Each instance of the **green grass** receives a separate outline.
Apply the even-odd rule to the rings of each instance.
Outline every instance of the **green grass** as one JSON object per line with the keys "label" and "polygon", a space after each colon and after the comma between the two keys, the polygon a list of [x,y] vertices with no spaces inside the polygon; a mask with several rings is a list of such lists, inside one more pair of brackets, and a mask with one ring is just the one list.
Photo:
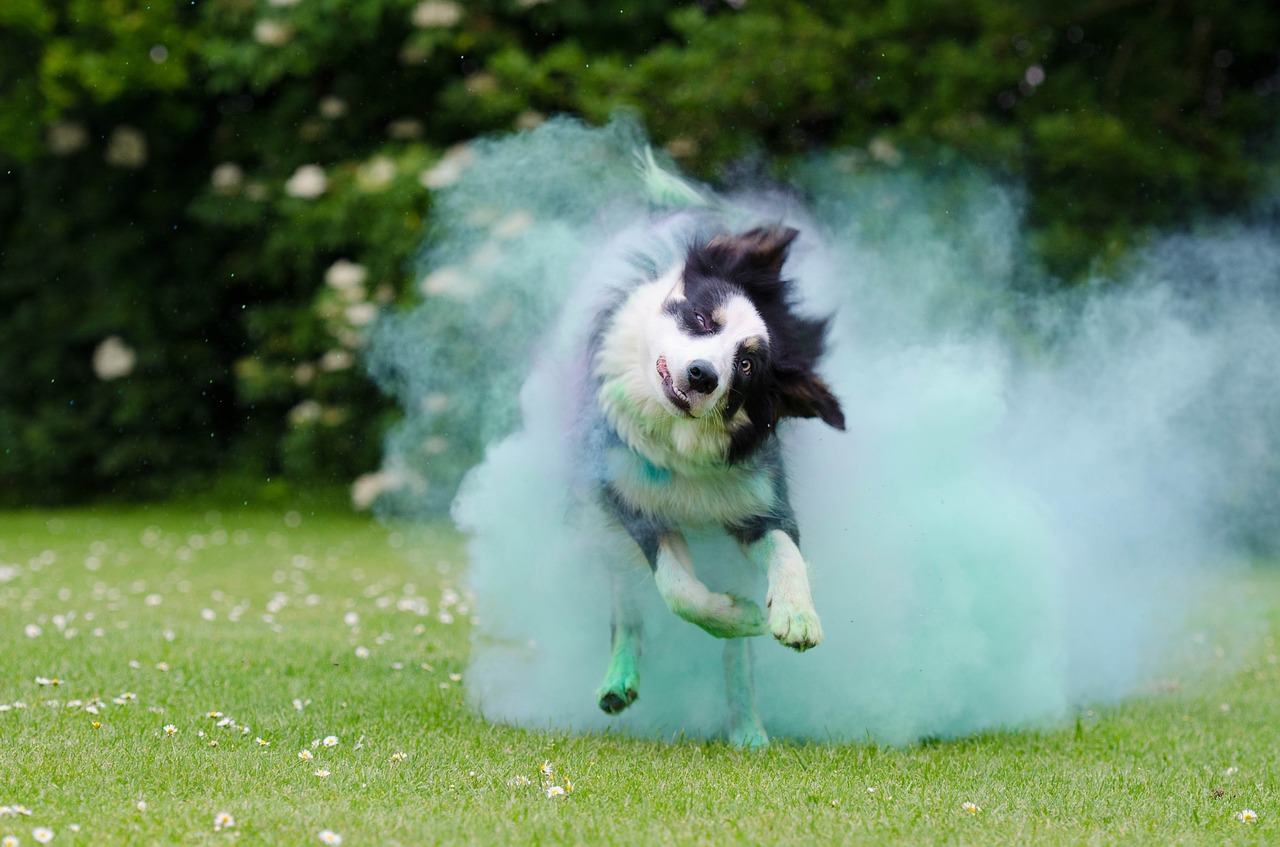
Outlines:
{"label": "green grass", "polygon": [[[1231,588],[1267,604],[1264,632],[1215,659],[1212,640],[1181,681],[1115,706],[1091,709],[1060,728],[998,733],[901,749],[778,743],[762,754],[742,754],[719,742],[661,743],[606,736],[578,737],[486,725],[464,703],[468,627],[461,541],[447,529],[386,529],[352,515],[254,511],[222,513],[167,508],[158,510],[0,513],[0,704],[26,703],[0,713],[0,805],[25,805],[31,816],[0,817],[0,836],[14,834],[31,846],[34,826],[54,829],[54,844],[319,844],[318,831],[332,828],[351,846],[459,843],[582,844],[1273,844],[1280,840],[1280,749],[1280,668],[1274,657],[1280,575],[1270,569],[1241,574]],[[545,760],[574,785],[569,797],[547,798],[538,769]],[[341,741],[304,762],[297,753],[329,734]],[[459,593],[449,624],[438,617],[447,588]],[[249,733],[215,725],[214,710],[250,728]],[[214,833],[214,815],[225,810],[236,826]],[[1247,807],[1261,816],[1253,825],[1235,819]],[[96,717],[83,708],[97,697],[103,702]]]}

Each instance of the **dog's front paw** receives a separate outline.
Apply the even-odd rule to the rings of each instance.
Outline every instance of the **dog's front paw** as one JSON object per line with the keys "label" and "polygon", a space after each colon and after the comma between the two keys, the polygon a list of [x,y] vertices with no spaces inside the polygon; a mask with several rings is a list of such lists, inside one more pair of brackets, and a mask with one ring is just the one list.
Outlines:
{"label": "dog's front paw", "polygon": [[768,623],[770,631],[779,642],[800,652],[816,646],[823,638],[822,627],[818,616],[811,604],[790,602],[780,598],[770,597],[767,602],[769,612]]}

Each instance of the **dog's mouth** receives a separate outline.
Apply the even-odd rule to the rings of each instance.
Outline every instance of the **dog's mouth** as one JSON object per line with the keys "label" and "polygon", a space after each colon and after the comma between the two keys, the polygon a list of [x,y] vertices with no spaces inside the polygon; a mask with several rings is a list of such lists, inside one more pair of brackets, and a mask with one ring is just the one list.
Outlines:
{"label": "dog's mouth", "polygon": [[686,395],[676,387],[667,365],[666,357],[658,357],[656,364],[657,372],[661,379],[665,394],[674,406],[687,414],[691,413],[691,406]]}

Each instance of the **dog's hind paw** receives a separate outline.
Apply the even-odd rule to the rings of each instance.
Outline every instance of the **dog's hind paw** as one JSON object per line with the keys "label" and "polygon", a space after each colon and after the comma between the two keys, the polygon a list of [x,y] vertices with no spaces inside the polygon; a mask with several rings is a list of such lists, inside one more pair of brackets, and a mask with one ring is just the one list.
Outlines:
{"label": "dog's hind paw", "polygon": [[807,607],[769,601],[769,630],[779,642],[800,652],[807,650],[817,645],[823,638],[821,623],[815,610],[811,606]]}
{"label": "dog's hind paw", "polygon": [[634,690],[626,690],[619,692],[610,690],[599,692],[598,704],[601,710],[610,715],[617,715],[634,702],[637,696]]}
{"label": "dog's hind paw", "polygon": [[729,735],[729,742],[734,748],[750,752],[764,750],[769,746],[770,740],[758,719],[753,721],[748,721],[739,726],[732,728]]}
{"label": "dog's hind paw", "polygon": [[597,692],[598,705],[601,710],[610,715],[618,715],[638,699],[638,675],[632,668],[631,672],[615,673],[611,672]]}
{"label": "dog's hind paw", "polygon": [[613,690],[613,688],[602,688],[595,692],[599,699],[600,712],[610,715],[616,715],[636,701],[636,693],[635,688],[622,688],[622,690]]}

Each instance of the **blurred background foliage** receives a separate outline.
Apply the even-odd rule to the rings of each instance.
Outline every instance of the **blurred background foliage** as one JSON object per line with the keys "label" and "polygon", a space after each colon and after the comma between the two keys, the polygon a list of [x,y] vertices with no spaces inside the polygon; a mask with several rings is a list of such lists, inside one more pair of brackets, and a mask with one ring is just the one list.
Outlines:
{"label": "blurred background foliage", "polygon": [[1030,234],[1039,260],[1064,285],[1121,256],[1149,231],[1248,208],[1268,185],[1280,99],[1280,17],[1273,0],[1205,2],[851,0],[623,0],[608,4],[564,0],[6,0],[0,4],[0,503],[11,505],[158,496],[250,479],[255,492],[341,484],[377,467],[390,407],[359,369],[366,328],[382,310],[409,296],[417,282],[412,260],[431,215],[432,192],[455,179],[470,137],[536,126],[548,114],[571,113],[597,123],[630,108],[681,166],[712,183],[764,161],[779,172],[812,152],[840,147],[865,168],[893,168],[955,154],[1026,186]]}

